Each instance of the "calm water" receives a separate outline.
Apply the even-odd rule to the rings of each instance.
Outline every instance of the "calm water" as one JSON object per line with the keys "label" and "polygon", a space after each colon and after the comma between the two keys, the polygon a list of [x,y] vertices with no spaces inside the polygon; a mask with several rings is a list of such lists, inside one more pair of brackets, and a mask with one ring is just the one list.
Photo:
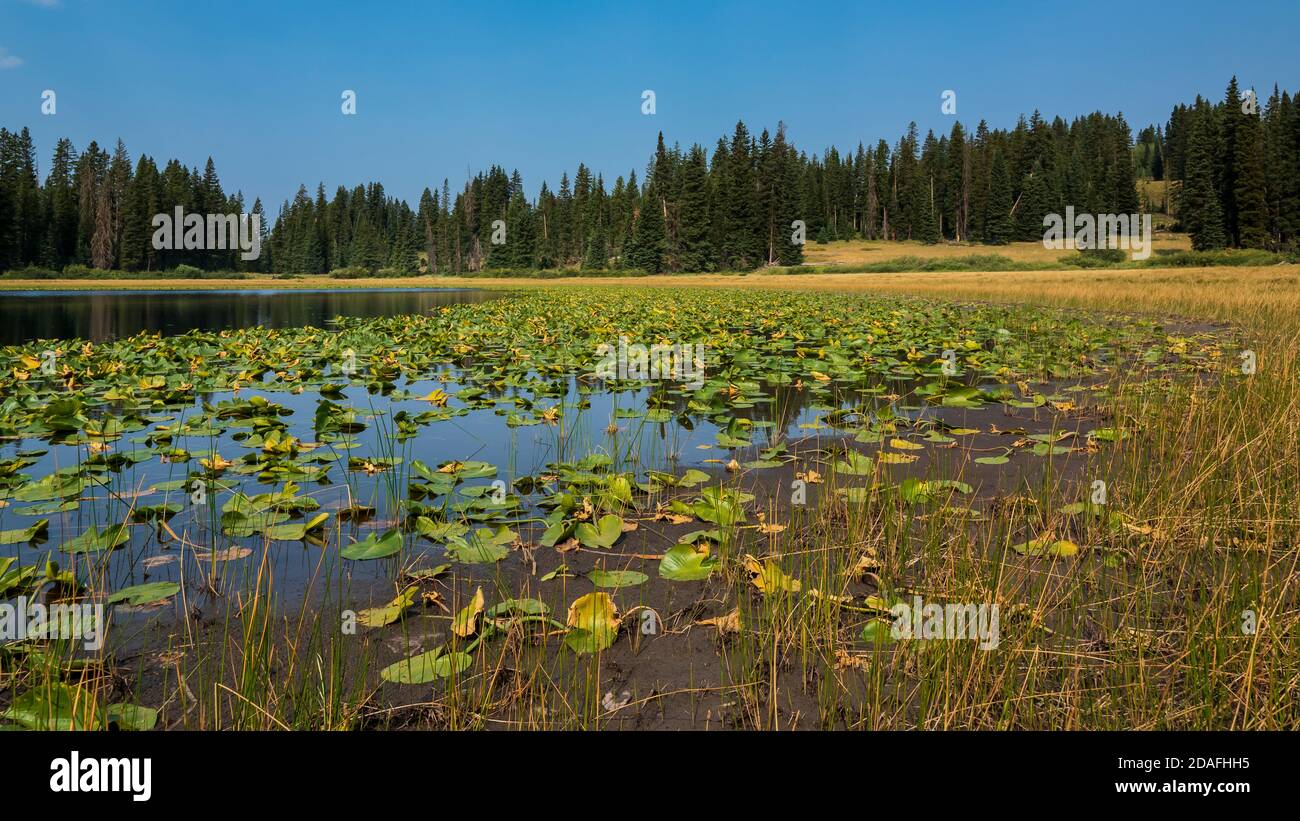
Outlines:
{"label": "calm water", "polygon": [[0,292],[0,344],[14,344],[40,339],[82,338],[97,341],[130,336],[142,331],[178,334],[194,329],[209,331],[261,326],[266,328],[322,326],[335,316],[368,317],[426,313],[439,306],[495,299],[496,293],[471,289],[305,289],[240,291],[228,290],[135,291],[32,291]]}

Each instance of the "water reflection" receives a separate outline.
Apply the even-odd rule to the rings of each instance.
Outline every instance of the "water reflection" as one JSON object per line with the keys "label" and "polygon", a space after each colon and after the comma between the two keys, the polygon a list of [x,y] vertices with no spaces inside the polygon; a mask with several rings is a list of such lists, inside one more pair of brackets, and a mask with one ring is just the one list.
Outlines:
{"label": "water reflection", "polygon": [[0,293],[0,344],[15,344],[40,339],[83,338],[95,342],[130,336],[143,331],[173,335],[194,329],[208,331],[254,327],[274,328],[312,326],[321,327],[334,316],[369,317],[424,313],[445,305],[480,302],[497,297],[496,293],[472,289],[307,289],[302,290],[114,291],[25,291]]}

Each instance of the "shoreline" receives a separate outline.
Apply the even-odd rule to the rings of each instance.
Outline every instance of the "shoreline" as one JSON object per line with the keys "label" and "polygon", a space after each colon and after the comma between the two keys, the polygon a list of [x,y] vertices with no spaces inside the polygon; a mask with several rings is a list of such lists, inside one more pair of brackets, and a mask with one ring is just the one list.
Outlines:
{"label": "shoreline", "polygon": [[987,285],[992,280],[1013,280],[1022,285],[1067,282],[1082,283],[1183,280],[1191,282],[1220,281],[1238,283],[1250,280],[1275,282],[1280,278],[1300,278],[1300,263],[1259,266],[1219,266],[1155,268],[1077,269],[1071,268],[1025,271],[949,271],[878,273],[726,273],[664,274],[644,276],[572,276],[549,278],[517,277],[414,277],[335,280],[321,277],[294,279],[273,278],[177,280],[173,279],[103,280],[61,279],[33,280],[0,280],[0,293],[51,291],[152,291],[173,292],[196,291],[348,291],[499,290],[580,286],[737,287],[789,290],[892,290],[960,283]]}

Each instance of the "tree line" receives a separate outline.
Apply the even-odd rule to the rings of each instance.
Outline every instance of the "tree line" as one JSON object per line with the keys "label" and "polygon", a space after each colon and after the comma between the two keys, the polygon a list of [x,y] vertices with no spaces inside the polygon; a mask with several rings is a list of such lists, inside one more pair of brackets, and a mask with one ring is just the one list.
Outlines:
{"label": "tree line", "polygon": [[[1250,114],[1234,77],[1219,105],[1201,99],[1175,107],[1166,125],[1143,128],[1136,142],[1122,114],[1046,120],[1036,112],[1010,129],[992,129],[982,120],[971,133],[958,121],[947,134],[920,136],[914,122],[892,145],[884,139],[843,153],[832,146],[819,154],[800,151],[788,139],[783,124],[754,136],[742,121],[712,147],[667,145],[662,134],[645,170],[617,176],[612,185],[581,163],[554,188],[544,181],[531,199],[519,174],[494,165],[453,192],[448,181],[424,191],[415,207],[387,195],[381,183],[298,192],[282,204],[270,225],[260,199],[247,206],[241,191],[226,195],[211,157],[201,171],[172,158],[161,167],[146,154],[133,162],[120,139],[110,154],[93,141],[79,153],[68,139],[59,139],[43,182],[30,132],[0,129],[0,269],[85,267],[152,272],[184,266],[207,270],[313,274],[334,271],[454,274],[490,269],[619,268],[651,272],[735,270],[802,262],[802,242],[853,238],[998,243],[1042,239],[1044,216],[1073,205],[1079,213],[1138,213],[1137,177],[1172,181],[1180,226],[1191,233],[1197,249],[1235,246],[1294,250],[1300,230],[1300,115],[1290,94],[1276,90]],[[180,206],[188,213],[253,213],[263,217],[263,253],[257,260],[241,260],[237,251],[156,250],[151,218]]]}
{"label": "tree line", "polygon": [[1175,107],[1164,133],[1155,135],[1162,147],[1164,174],[1179,183],[1175,199],[1180,226],[1191,234],[1196,249],[1236,247],[1294,250],[1300,247],[1300,112],[1295,98],[1275,86],[1267,100],[1258,100],[1253,92],[1242,93],[1235,77],[1229,82],[1222,103],[1214,104],[1198,96],[1193,104]]}

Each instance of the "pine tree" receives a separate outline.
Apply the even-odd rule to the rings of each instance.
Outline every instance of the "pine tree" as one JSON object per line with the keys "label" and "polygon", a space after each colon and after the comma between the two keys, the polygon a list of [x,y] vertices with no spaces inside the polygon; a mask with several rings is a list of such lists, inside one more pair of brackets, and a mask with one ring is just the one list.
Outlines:
{"label": "pine tree", "polygon": [[707,161],[703,147],[697,144],[692,147],[680,171],[680,195],[678,217],[678,263],[681,271],[698,272],[711,270],[713,259],[709,205],[708,174]]}
{"label": "pine tree", "polygon": [[1023,184],[1020,200],[1015,205],[1016,238],[1023,241],[1041,240],[1043,235],[1043,217],[1051,211],[1049,190],[1046,181],[1046,174],[1041,165],[1036,164]]}
{"label": "pine tree", "polygon": [[153,226],[152,221],[154,215],[159,213],[158,194],[158,175],[157,168],[149,157],[141,155],[137,162],[134,175],[128,186],[126,206],[124,210],[124,219],[121,260],[124,270],[155,270],[157,262],[157,254],[152,245]]}
{"label": "pine tree", "polygon": [[608,230],[603,221],[592,226],[587,245],[587,251],[583,261],[582,268],[589,270],[601,270],[607,267],[609,254],[608,245]]}
{"label": "pine tree", "polygon": [[653,179],[647,186],[635,224],[631,251],[628,257],[631,267],[650,273],[660,273],[663,269],[664,258],[667,252],[667,245],[661,201]]}
{"label": "pine tree", "polygon": [[1001,151],[996,151],[993,156],[990,174],[990,185],[986,202],[984,222],[984,242],[991,244],[1005,244],[1011,240],[1015,229],[1011,214],[1012,204],[1012,194],[1010,177],[1005,157]]}
{"label": "pine tree", "polygon": [[593,270],[601,270],[608,266],[611,253],[610,222],[609,202],[605,192],[603,177],[598,175],[593,183],[585,205],[586,215],[583,222],[587,227],[587,242],[582,267]]}
{"label": "pine tree", "polygon": [[16,143],[6,129],[0,128],[0,270],[19,266],[21,260],[17,173]]}
{"label": "pine tree", "polygon": [[356,225],[349,261],[350,265],[362,268],[372,273],[379,267],[383,259],[383,254],[379,236],[377,230],[366,213],[362,213]]}
{"label": "pine tree", "polygon": [[1207,114],[1203,116],[1190,140],[1186,162],[1186,178],[1183,182],[1179,197],[1178,214],[1180,224],[1192,237],[1193,248],[1197,250],[1209,250],[1221,248],[1226,244],[1226,234],[1224,230],[1222,212],[1213,178],[1211,139]]}
{"label": "pine tree", "polygon": [[256,198],[250,213],[250,219],[255,216],[257,220],[256,226],[260,237],[259,254],[258,258],[244,262],[247,270],[255,272],[268,272],[277,270],[271,257],[271,245],[269,235],[269,225],[267,221],[265,211],[260,198]]}
{"label": "pine tree", "polygon": [[1139,207],[1130,131],[1121,114],[1116,119],[1113,157],[1114,173],[1113,214],[1131,214],[1138,213]]}
{"label": "pine tree", "polygon": [[723,242],[728,266],[738,269],[754,268],[763,261],[762,223],[758,208],[754,166],[749,133],[743,122],[738,122],[728,151],[726,169],[724,235]]}
{"label": "pine tree", "polygon": [[1238,246],[1248,248],[1265,248],[1271,244],[1271,237],[1266,190],[1265,150],[1259,115],[1244,115],[1235,130],[1235,146],[1234,165],[1236,174],[1234,186],[1234,199],[1237,209]]}
{"label": "pine tree", "polygon": [[784,123],[778,126],[777,136],[772,149],[776,155],[775,171],[777,176],[775,182],[775,263],[786,266],[800,265],[803,261],[803,244],[794,242],[794,222],[802,218],[801,206],[802,200],[800,164],[794,148],[786,141]]}
{"label": "pine tree", "polygon": [[[225,196],[212,158],[192,169],[175,159],[162,164],[144,157],[132,164],[120,139],[111,154],[92,142],[81,155],[61,139],[42,183],[30,134],[0,128],[0,267],[87,265],[154,271],[182,264],[282,272],[316,272],[347,264],[451,274],[484,267],[636,266],[659,270],[747,269],[766,264],[799,264],[803,249],[793,241],[791,223],[802,220],[808,237],[825,242],[852,237],[1003,242],[1040,237],[1043,216],[1072,205],[1082,213],[1135,213],[1141,205],[1135,178],[1166,178],[1180,221],[1201,249],[1231,245],[1288,249],[1300,247],[1300,105],[1276,87],[1260,115],[1243,113],[1235,79],[1217,105],[1202,98],[1173,108],[1167,123],[1142,128],[1136,138],[1122,115],[1095,114],[1047,122],[1036,112],[1009,130],[992,130],[983,122],[970,134],[958,123],[941,138],[929,132],[921,142],[914,123],[897,142],[859,143],[852,154],[831,146],[816,154],[799,152],[788,142],[783,124],[754,138],[742,121],[709,152],[697,144],[684,151],[660,133],[641,189],[635,173],[619,178],[608,197],[602,179],[581,162],[574,177],[563,175],[556,194],[543,183],[535,201],[527,200],[519,174],[493,164],[453,196],[447,182],[423,191],[416,212],[375,183],[338,188],[330,201],[320,184],[312,197],[302,188],[263,229],[266,237],[260,261],[241,261],[237,250],[154,250],[152,216],[181,207],[189,215],[242,211],[243,195]],[[489,244],[496,219],[507,221],[507,245]]]}
{"label": "pine tree", "polygon": [[941,239],[938,212],[934,205],[933,184],[932,179],[916,176],[914,186],[916,190],[913,199],[917,204],[917,211],[915,224],[916,238],[926,244],[937,244]]}
{"label": "pine tree", "polygon": [[1222,210],[1223,229],[1229,244],[1239,244],[1238,209],[1236,198],[1237,174],[1237,161],[1236,139],[1238,126],[1245,116],[1241,110],[1241,100],[1237,79],[1234,74],[1225,92],[1225,100],[1220,114],[1221,128],[1217,145],[1218,197]]}
{"label": "pine tree", "polygon": [[971,181],[971,160],[962,126],[959,122],[954,124],[949,137],[945,177],[943,205],[944,221],[950,229],[953,239],[961,242],[969,239],[969,211],[970,203],[969,192]]}
{"label": "pine tree", "polygon": [[506,246],[510,252],[505,257],[508,267],[517,270],[528,270],[535,267],[536,242],[533,216],[520,185],[513,193],[507,216],[508,240]]}
{"label": "pine tree", "polygon": [[46,235],[46,263],[60,270],[73,260],[78,232],[78,211],[73,179],[73,170],[78,160],[77,153],[68,139],[59,139],[53,157],[51,171],[45,182],[45,198],[50,216],[50,228]]}

